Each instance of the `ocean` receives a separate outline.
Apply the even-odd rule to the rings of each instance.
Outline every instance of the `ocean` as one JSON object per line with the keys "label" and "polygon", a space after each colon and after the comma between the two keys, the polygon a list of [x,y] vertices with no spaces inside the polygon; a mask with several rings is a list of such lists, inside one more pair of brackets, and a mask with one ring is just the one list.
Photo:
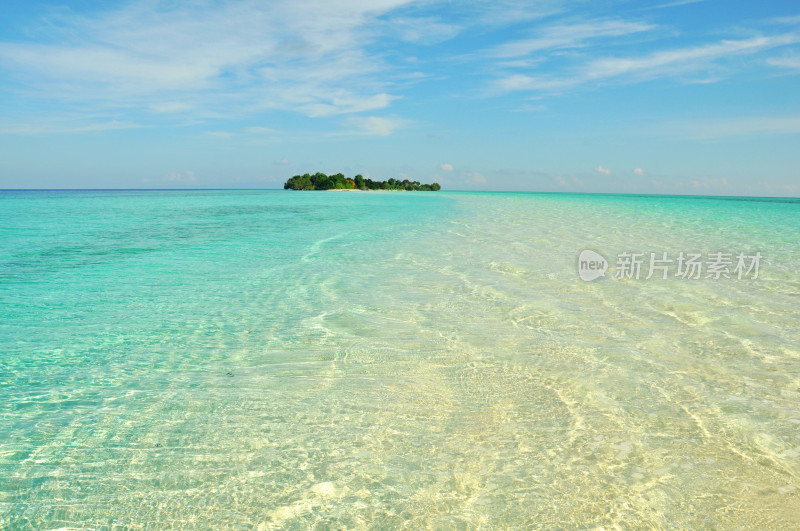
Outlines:
{"label": "ocean", "polygon": [[799,528],[800,511],[800,199],[456,192],[295,192],[267,191],[0,191],[0,528],[408,528],[461,529],[484,528]]}

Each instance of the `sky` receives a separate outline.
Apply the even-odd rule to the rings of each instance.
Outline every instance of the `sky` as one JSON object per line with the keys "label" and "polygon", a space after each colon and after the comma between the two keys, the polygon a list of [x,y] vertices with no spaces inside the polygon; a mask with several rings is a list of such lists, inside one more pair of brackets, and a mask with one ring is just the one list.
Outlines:
{"label": "sky", "polygon": [[0,188],[280,188],[291,175],[317,171],[442,183],[443,189],[769,196],[800,196],[800,4],[797,0],[763,2],[732,0],[541,0],[449,1],[373,0],[147,1],[119,2],[25,0],[0,3]]}

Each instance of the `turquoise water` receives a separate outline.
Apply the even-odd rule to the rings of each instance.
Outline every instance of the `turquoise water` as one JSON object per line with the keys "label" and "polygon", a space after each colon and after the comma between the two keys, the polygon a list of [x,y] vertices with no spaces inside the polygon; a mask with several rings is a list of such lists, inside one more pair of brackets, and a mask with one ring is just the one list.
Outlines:
{"label": "turquoise water", "polygon": [[[800,201],[542,194],[231,191],[0,192],[0,527],[5,528],[391,528],[798,528],[800,512]],[[616,256],[624,252],[762,253],[758,278],[614,279]],[[578,278],[577,256],[584,248],[600,252],[612,265],[606,277],[587,283]]]}

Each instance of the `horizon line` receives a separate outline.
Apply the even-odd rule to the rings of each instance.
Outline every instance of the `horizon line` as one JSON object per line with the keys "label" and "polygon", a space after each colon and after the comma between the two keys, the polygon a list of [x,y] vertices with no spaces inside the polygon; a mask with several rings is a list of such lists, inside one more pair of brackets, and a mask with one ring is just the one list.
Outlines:
{"label": "horizon line", "polygon": [[[640,193],[628,192],[592,192],[558,191],[514,190],[477,190],[455,189],[446,190],[442,189],[434,193],[448,192],[471,193],[518,193],[564,195],[605,195],[651,197],[713,198],[773,199],[787,199],[800,200],[800,196],[763,196],[729,195],[681,194]],[[131,192],[135,191],[144,192],[186,191],[275,191],[298,192],[298,190],[287,190],[283,188],[0,188],[0,192]],[[331,190],[299,190],[299,192],[326,192]],[[401,192],[406,190],[388,190]],[[368,192],[373,190],[363,190]]]}

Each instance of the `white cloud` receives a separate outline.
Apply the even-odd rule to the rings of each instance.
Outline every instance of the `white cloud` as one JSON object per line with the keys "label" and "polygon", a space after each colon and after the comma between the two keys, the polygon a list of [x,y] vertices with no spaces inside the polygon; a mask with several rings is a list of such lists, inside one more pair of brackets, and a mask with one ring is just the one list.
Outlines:
{"label": "white cloud", "polygon": [[715,189],[720,189],[729,187],[729,183],[726,178],[722,177],[723,178],[705,178],[701,180],[693,180],[689,182],[693,188]]}
{"label": "white cloud", "polygon": [[634,174],[638,175],[639,176],[644,176],[646,175],[643,169],[639,167],[638,167],[633,170]]}
{"label": "white cloud", "polygon": [[474,183],[480,184],[484,184],[487,182],[485,177],[482,173],[476,172],[464,172],[461,176]]}
{"label": "white cloud", "polygon": [[439,169],[443,171],[451,172],[454,171],[454,166],[451,164],[447,163],[443,163],[439,165]]}
{"label": "white cloud", "polygon": [[771,135],[775,134],[784,135],[800,135],[800,115],[786,115],[784,116],[755,116],[722,118],[710,120],[690,120],[665,124],[663,131],[669,135],[699,140],[713,140],[723,138],[747,135]]}
{"label": "white cloud", "polygon": [[402,39],[409,42],[428,44],[433,44],[445,41],[454,37],[460,32],[462,28],[454,24],[444,23],[437,19],[432,17],[418,17],[414,18],[398,18],[392,21],[392,22]]}
{"label": "white cloud", "polygon": [[493,88],[501,92],[507,92],[527,90],[533,90],[546,88],[551,84],[533,77],[521,74],[512,74],[496,80],[492,83]]}
{"label": "white cloud", "polygon": [[[740,40],[724,40],[711,44],[656,52],[636,57],[614,57],[596,58],[562,73],[553,75],[545,75],[509,74],[495,80],[491,86],[495,91],[504,92],[529,90],[546,91],[556,91],[617,78],[632,83],[661,78],[680,76],[706,70],[715,65],[718,60],[735,56],[755,54],[766,50],[800,42],[800,33],[787,33],[779,35],[763,36]],[[714,82],[722,78],[705,78]]]}
{"label": "white cloud", "polygon": [[[0,72],[15,79],[34,96],[107,106],[145,109],[163,115],[191,110],[202,117],[236,117],[272,109],[289,110],[316,117],[370,111],[386,107],[398,96],[389,94],[390,82],[380,74],[388,69],[384,56],[368,53],[365,48],[377,39],[380,18],[413,0],[343,0],[338,2],[277,0],[273,2],[241,0],[222,3],[138,3],[92,15],[48,14],[48,43],[0,42]],[[429,20],[429,31],[444,31]]]}
{"label": "white cloud", "polygon": [[771,18],[766,21],[768,22],[783,25],[795,26],[800,24],[800,15],[791,15],[789,16],[780,16]]}
{"label": "white cloud", "polygon": [[709,62],[722,57],[744,54],[750,54],[766,49],[797,42],[799,35],[788,34],[770,37],[758,37],[742,40],[724,40],[718,43],[703,46],[656,52],[649,55],[637,58],[605,58],[596,60],[588,64],[583,74],[585,79],[599,79],[629,74],[635,74],[647,77],[656,77],[694,70],[706,66]]}
{"label": "white cloud", "polygon": [[194,107],[190,104],[185,102],[168,101],[166,102],[161,102],[151,105],[152,110],[158,113],[176,113],[190,110]]}
{"label": "white cloud", "polygon": [[527,113],[528,112],[532,113],[543,112],[550,110],[546,105],[540,104],[523,104],[518,108],[513,110],[516,112],[523,112]]}
{"label": "white cloud", "polygon": [[609,175],[613,172],[610,169],[606,168],[601,165],[598,165],[595,169],[595,171],[601,174],[605,175]]}
{"label": "white cloud", "polygon": [[381,93],[370,97],[358,97],[351,94],[344,94],[338,97],[325,98],[326,101],[300,106],[298,110],[311,117],[321,117],[339,114],[366,112],[388,107],[391,101],[398,98],[385,93]]}
{"label": "white cloud", "polygon": [[660,9],[674,7],[682,6],[684,5],[698,3],[705,0],[677,0],[672,2],[664,3],[659,5],[653,6],[653,9]]}
{"label": "white cloud", "polygon": [[284,157],[284,158],[279,161],[276,161],[275,164],[278,165],[287,165],[290,163],[289,159]]}
{"label": "white cloud", "polygon": [[568,2],[561,1],[501,0],[495,0],[491,2],[462,2],[463,6],[468,7],[465,17],[481,28],[490,27],[501,27],[510,24],[518,24],[548,17],[563,12]]}
{"label": "white cloud", "polygon": [[381,136],[386,136],[391,134],[396,130],[408,124],[407,120],[391,117],[382,117],[371,116],[367,117],[352,117],[347,120],[348,124],[355,127],[357,129],[351,133],[359,134]]}
{"label": "white cloud", "polygon": [[226,131],[209,131],[205,133],[205,135],[214,138],[219,138],[224,139],[233,137],[234,135],[233,133]]}
{"label": "white cloud", "polygon": [[28,121],[24,123],[10,123],[0,124],[0,135],[30,135],[53,134],[90,133],[108,131],[142,128],[146,126],[139,124],[114,120],[106,121],[87,120],[79,117],[64,117],[45,120]]}
{"label": "white cloud", "polygon": [[196,184],[196,177],[193,171],[186,171],[184,172],[173,172],[165,174],[165,179],[169,182],[187,185]]}
{"label": "white cloud", "polygon": [[[70,10],[42,10],[41,26],[21,28],[27,35],[48,35],[38,42],[0,42],[0,76],[13,81],[25,96],[100,109],[150,112],[167,121],[172,114],[181,119],[236,119],[276,110],[298,112],[314,118],[373,112],[390,107],[409,82],[440,76],[441,72],[408,71],[413,56],[405,54],[407,46],[394,46],[399,39],[415,45],[432,45],[469,31],[485,32],[563,12],[566,0],[498,0],[492,3],[468,2],[448,7],[444,16],[437,2],[410,0],[271,1],[233,0],[222,2],[172,2],[150,0],[94,9],[80,15]],[[540,36],[560,48],[583,39],[643,30],[644,24],[600,20],[592,25],[555,26]],[[542,44],[521,41],[508,47],[534,48]]]}
{"label": "white cloud", "polygon": [[766,61],[769,65],[780,67],[792,69],[800,69],[800,55],[793,55],[795,56],[790,56],[770,58]]}
{"label": "white cloud", "polygon": [[275,130],[267,127],[259,126],[253,126],[245,128],[245,132],[249,134],[258,135],[269,134],[273,134],[277,132]]}
{"label": "white cloud", "polygon": [[585,41],[594,38],[620,36],[649,30],[655,27],[651,25],[615,20],[600,20],[580,24],[564,25],[558,25],[545,28],[540,35],[534,38],[509,42],[495,47],[488,52],[490,56],[505,58],[525,56],[538,51],[550,49],[565,49],[584,45]]}

